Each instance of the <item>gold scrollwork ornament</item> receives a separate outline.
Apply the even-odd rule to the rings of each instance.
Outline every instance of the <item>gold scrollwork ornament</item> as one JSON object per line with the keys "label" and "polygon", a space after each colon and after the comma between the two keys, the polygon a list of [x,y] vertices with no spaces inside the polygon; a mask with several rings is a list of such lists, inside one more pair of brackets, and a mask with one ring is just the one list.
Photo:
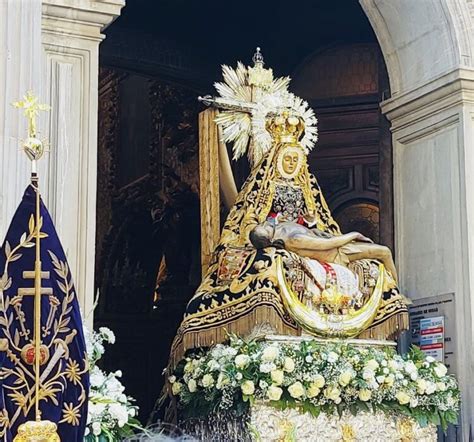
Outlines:
{"label": "gold scrollwork ornament", "polygon": [[42,421],[30,421],[23,424],[19,426],[17,435],[14,439],[14,442],[61,442],[58,434],[57,433],[57,425],[51,421],[46,420]]}

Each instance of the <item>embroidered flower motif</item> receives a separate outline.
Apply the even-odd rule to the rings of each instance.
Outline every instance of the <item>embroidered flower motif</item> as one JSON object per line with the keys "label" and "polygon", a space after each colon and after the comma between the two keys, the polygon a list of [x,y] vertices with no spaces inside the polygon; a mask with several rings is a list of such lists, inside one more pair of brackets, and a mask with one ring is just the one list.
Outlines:
{"label": "embroidered flower motif", "polygon": [[76,385],[80,382],[81,378],[81,374],[79,364],[75,361],[69,359],[67,364],[66,367],[65,372],[67,379],[75,385]]}
{"label": "embroidered flower motif", "polygon": [[63,413],[63,418],[60,423],[64,422],[70,424],[74,426],[78,426],[81,415],[79,412],[79,408],[78,407],[74,407],[73,403],[66,403],[64,404]]}

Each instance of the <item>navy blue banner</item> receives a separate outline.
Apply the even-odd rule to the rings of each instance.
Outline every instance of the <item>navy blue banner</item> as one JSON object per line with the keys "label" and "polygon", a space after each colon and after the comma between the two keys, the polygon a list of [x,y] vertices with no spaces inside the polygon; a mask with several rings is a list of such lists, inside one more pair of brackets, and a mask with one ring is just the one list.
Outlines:
{"label": "navy blue banner", "polygon": [[[51,218],[45,206],[41,201],[40,244],[42,268],[41,279],[41,329],[40,372],[40,401],[41,419],[57,423],[61,442],[83,441],[86,422],[89,381],[86,349],[78,300],[68,264]],[[14,216],[0,252],[0,358],[2,374],[0,402],[0,441],[11,441],[16,434],[19,425],[35,418],[35,358],[34,335],[34,300],[35,238],[36,225],[35,218],[36,190],[29,185]]]}

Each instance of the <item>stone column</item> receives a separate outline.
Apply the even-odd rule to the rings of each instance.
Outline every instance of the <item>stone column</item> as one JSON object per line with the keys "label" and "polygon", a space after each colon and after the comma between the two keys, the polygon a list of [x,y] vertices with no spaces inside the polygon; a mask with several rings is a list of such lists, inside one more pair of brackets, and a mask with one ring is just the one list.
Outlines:
{"label": "stone column", "polygon": [[75,281],[81,307],[89,323],[93,323],[91,313],[94,297],[95,228],[96,216],[97,150],[98,66],[99,45],[105,36],[100,31],[115,19],[124,5],[125,0],[42,0],[42,41],[44,61],[43,80],[45,85],[46,99],[52,106],[49,122],[49,136],[51,148],[47,166],[47,179],[48,203],[66,252]]}
{"label": "stone column", "polygon": [[20,139],[25,137],[26,131],[26,123],[20,111],[12,107],[11,103],[19,99],[30,89],[40,93],[41,83],[41,2],[30,0],[21,1],[15,0],[1,0],[0,5],[0,177],[0,242],[2,242],[14,212],[25,188],[29,181],[30,166],[26,156],[20,152]]}
{"label": "stone column", "polygon": [[394,157],[395,237],[401,289],[412,299],[417,299],[454,293],[455,305],[455,353],[456,373],[461,386],[463,403],[462,416],[462,439],[467,441],[474,424],[474,385],[471,380],[474,369],[474,300],[472,293],[474,286],[474,75],[472,70],[456,69],[414,90],[383,102],[382,109],[392,123]]}

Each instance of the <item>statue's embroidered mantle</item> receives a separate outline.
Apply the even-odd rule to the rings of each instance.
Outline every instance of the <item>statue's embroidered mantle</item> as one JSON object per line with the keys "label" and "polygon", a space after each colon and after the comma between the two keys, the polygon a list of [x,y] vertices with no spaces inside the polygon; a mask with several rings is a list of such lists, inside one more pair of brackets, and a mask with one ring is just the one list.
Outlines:
{"label": "statue's embroidered mantle", "polygon": [[[271,247],[257,251],[249,242],[249,233],[254,226],[264,221],[280,202],[277,193],[278,183],[282,181],[275,162],[283,146],[276,145],[253,170],[240,191],[223,227],[221,238],[206,275],[196,293],[187,306],[185,315],[172,346],[170,365],[177,363],[188,349],[207,346],[224,341],[229,333],[248,334],[257,324],[268,323],[277,334],[298,335],[302,332],[286,311],[282,303],[276,278],[275,259],[276,255],[284,255],[297,265],[300,258],[288,251]],[[316,218],[318,229],[337,235],[341,232],[332,216],[315,177],[309,174],[306,158],[297,176],[288,184],[294,186],[303,197],[303,212]],[[407,307],[397,288],[393,285],[386,290],[378,313],[372,325],[360,336],[381,339],[392,337],[408,327]],[[359,275],[360,284],[367,283],[379,263],[372,260],[362,260],[351,263],[350,268]]]}

